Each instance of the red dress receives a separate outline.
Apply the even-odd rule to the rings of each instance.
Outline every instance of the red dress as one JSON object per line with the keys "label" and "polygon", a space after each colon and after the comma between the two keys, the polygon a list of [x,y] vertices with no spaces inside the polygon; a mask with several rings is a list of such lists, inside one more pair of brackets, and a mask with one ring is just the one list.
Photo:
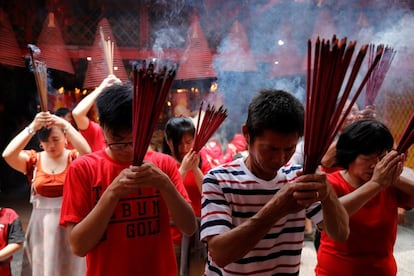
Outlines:
{"label": "red dress", "polygon": [[[318,262],[315,269],[316,275],[324,275],[347,276],[351,275],[378,276],[385,276],[396,275],[397,268],[393,253],[393,248],[395,243],[397,230],[397,208],[404,205],[405,199],[402,193],[392,186],[379,193],[363,206],[363,207],[350,217],[350,235],[347,241],[343,242],[335,241],[328,237],[325,232],[321,231],[321,241],[317,256]],[[348,184],[338,171],[327,175],[327,177],[339,197],[353,192],[355,188]]]}

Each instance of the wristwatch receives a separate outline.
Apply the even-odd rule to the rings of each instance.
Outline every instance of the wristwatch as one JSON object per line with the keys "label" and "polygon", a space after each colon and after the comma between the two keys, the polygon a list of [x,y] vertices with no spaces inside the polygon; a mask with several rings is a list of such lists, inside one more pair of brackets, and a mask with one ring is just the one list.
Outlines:
{"label": "wristwatch", "polygon": [[29,127],[26,127],[27,132],[29,135],[33,136],[37,133],[36,132],[32,127],[28,126]]}

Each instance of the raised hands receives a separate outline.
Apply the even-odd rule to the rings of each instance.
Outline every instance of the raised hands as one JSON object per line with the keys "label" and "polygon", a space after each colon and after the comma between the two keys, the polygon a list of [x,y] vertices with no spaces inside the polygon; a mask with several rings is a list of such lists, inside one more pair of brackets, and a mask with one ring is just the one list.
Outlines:
{"label": "raised hands", "polygon": [[198,168],[200,160],[200,154],[192,150],[191,150],[183,157],[179,170],[181,175],[184,177],[189,171],[194,171]]}
{"label": "raised hands", "polygon": [[376,164],[371,180],[379,184],[383,188],[384,188],[396,182],[402,172],[403,168],[403,162],[406,157],[402,154],[398,154],[398,152],[393,150],[388,153]]}

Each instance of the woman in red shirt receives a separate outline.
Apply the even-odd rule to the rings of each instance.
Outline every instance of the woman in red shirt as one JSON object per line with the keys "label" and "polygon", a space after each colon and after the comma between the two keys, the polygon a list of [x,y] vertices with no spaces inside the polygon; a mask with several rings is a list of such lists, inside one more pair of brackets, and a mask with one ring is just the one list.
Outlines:
{"label": "woman in red shirt", "polygon": [[350,235],[347,241],[343,242],[333,241],[322,231],[321,241],[317,256],[318,262],[315,269],[316,275],[332,275],[339,276],[358,275],[387,276],[396,275],[397,269],[393,253],[397,230],[397,207],[414,207],[414,182],[400,175],[403,167],[404,155],[392,150],[394,144],[392,135],[385,125],[377,121],[356,121],[345,128],[338,140],[336,147],[336,164],[343,169],[327,174],[327,178],[333,187],[349,215]]}
{"label": "woman in red shirt", "polygon": [[[197,218],[200,218],[201,212],[201,187],[204,174],[212,168],[210,164],[202,153],[198,153],[192,150],[195,132],[195,127],[191,119],[187,117],[180,116],[171,118],[166,124],[165,129],[165,136],[163,148],[163,152],[170,155],[176,160],[179,171],[183,179],[184,185],[190,198],[192,207]],[[181,253],[183,250],[188,253],[184,248],[181,248],[182,240],[182,233],[172,224],[171,231],[175,249],[178,265],[183,264],[187,264],[188,260],[181,260]],[[200,247],[200,243],[198,239],[198,235],[194,235],[192,242],[192,248],[196,247]],[[201,256],[202,261],[199,267],[204,269],[204,262],[205,256]],[[188,269],[184,267],[180,267],[181,270]],[[199,275],[201,275],[203,271],[200,271]]]}

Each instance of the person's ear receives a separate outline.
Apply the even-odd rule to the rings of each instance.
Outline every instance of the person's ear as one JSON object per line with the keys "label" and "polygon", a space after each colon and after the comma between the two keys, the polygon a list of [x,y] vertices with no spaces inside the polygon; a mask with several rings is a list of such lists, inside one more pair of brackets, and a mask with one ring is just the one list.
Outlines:
{"label": "person's ear", "polygon": [[247,145],[251,144],[250,143],[250,137],[247,126],[244,123],[242,126],[242,132],[245,139]]}

